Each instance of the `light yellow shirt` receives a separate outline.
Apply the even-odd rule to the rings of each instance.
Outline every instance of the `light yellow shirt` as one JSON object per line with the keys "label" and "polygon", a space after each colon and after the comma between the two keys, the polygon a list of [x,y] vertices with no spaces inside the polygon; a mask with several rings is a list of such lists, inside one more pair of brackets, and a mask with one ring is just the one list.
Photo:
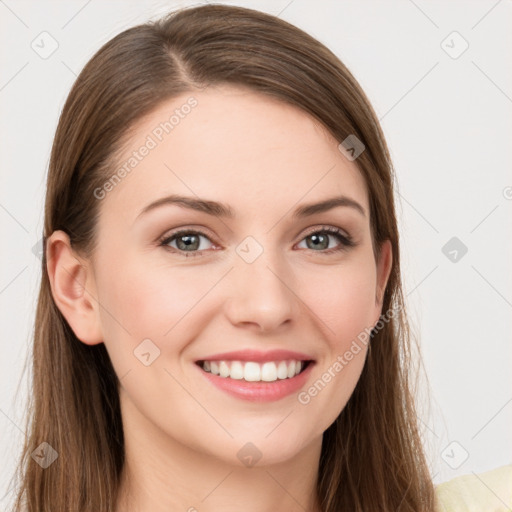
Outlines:
{"label": "light yellow shirt", "polygon": [[512,464],[484,472],[462,475],[437,485],[436,489],[436,512],[512,512]]}

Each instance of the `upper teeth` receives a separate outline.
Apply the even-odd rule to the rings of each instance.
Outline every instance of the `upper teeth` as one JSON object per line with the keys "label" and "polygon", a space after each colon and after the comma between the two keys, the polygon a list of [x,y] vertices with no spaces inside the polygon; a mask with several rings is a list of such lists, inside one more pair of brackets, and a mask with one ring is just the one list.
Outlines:
{"label": "upper teeth", "polygon": [[281,379],[291,378],[300,373],[303,367],[303,362],[295,360],[259,363],[255,362],[227,361],[203,361],[202,366],[203,370],[222,377],[229,377],[233,379],[243,379],[247,381],[265,381],[269,382]]}

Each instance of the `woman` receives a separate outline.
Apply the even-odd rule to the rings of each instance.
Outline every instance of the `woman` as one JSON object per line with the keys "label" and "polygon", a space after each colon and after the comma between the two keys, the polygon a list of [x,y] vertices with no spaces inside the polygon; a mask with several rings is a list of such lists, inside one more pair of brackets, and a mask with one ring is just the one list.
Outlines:
{"label": "woman", "polygon": [[33,415],[20,469],[22,481],[16,510],[131,511],[241,509],[245,510],[370,511],[435,511],[435,492],[419,435],[409,376],[409,333],[401,286],[398,231],[393,198],[392,163],[376,116],[360,86],[339,59],[315,39],[280,19],[249,9],[216,5],[179,10],[160,20],[125,30],[102,47],[81,72],[64,106],[52,149],[46,195],[42,279],[36,319],[34,347]]}

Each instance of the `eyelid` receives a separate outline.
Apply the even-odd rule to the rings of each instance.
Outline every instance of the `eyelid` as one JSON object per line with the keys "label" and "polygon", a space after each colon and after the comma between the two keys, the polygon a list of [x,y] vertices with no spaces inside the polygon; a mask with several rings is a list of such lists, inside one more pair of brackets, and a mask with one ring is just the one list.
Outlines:
{"label": "eyelid", "polygon": [[[208,237],[214,241],[216,237],[209,229],[204,226],[200,225],[190,225],[169,230],[162,235],[157,238],[158,242],[164,239],[175,235],[182,231],[192,232],[197,231],[201,234],[208,235]],[[352,238],[351,234],[346,230],[337,226],[332,225],[320,224],[321,225],[312,226],[311,228],[307,228],[305,232],[299,230],[299,233],[304,233],[299,241],[300,241],[306,236],[319,231],[333,229],[340,230],[343,235],[348,238]]]}
{"label": "eyelid", "polygon": [[162,235],[158,237],[157,241],[161,241],[174,236],[182,232],[192,233],[196,233],[203,236],[207,236],[212,242],[217,238],[209,229],[204,226],[200,225],[185,225],[185,226],[172,229],[168,230]]}
{"label": "eyelid", "polygon": [[308,228],[299,241],[302,241],[302,239],[314,233],[325,231],[335,231],[333,230],[339,231],[339,234],[345,237],[350,240],[353,237],[345,230],[336,226],[331,225],[327,225],[319,225],[311,227],[313,228]]}

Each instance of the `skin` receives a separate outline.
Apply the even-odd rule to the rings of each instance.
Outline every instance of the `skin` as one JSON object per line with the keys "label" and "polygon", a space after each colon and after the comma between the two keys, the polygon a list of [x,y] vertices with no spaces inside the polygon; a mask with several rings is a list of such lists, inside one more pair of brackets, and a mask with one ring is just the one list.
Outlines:
{"label": "skin", "polygon": [[[392,262],[390,242],[385,243],[376,264],[371,245],[368,199],[364,179],[355,164],[339,153],[338,143],[319,123],[301,110],[243,88],[216,86],[168,100],[137,125],[121,163],[143,144],[149,133],[193,95],[199,103],[101,202],[98,251],[88,260],[72,252],[66,233],[56,230],[48,241],[48,268],[54,300],[77,336],[86,345],[105,344],[121,384],[120,395],[127,456],[117,511],[167,511],[320,511],[315,491],[323,432],[332,424],[346,404],[359,379],[368,349],[364,347],[306,406],[298,402],[296,393],[274,402],[251,402],[230,396],[210,384],[193,364],[204,356],[237,349],[289,349],[307,353],[317,362],[303,390],[307,390],[349,347],[358,334],[376,324],[382,312],[382,299]],[[136,218],[146,204],[172,193],[225,202],[236,212],[236,219],[223,219],[169,204]],[[365,217],[353,208],[340,207],[299,220],[290,215],[297,206],[343,194],[359,202],[366,212]],[[170,250],[158,245],[158,239],[178,228],[200,229],[205,235],[192,250],[203,254],[186,258],[181,238],[168,243]],[[358,245],[326,255],[325,251],[342,244],[333,234],[319,247],[306,243],[325,226],[338,227]],[[240,257],[235,248],[249,235],[263,247],[263,253],[250,264]],[[137,345],[149,337],[161,353],[148,367],[133,356]],[[256,465],[246,468],[236,454],[249,441],[262,453]]]}

